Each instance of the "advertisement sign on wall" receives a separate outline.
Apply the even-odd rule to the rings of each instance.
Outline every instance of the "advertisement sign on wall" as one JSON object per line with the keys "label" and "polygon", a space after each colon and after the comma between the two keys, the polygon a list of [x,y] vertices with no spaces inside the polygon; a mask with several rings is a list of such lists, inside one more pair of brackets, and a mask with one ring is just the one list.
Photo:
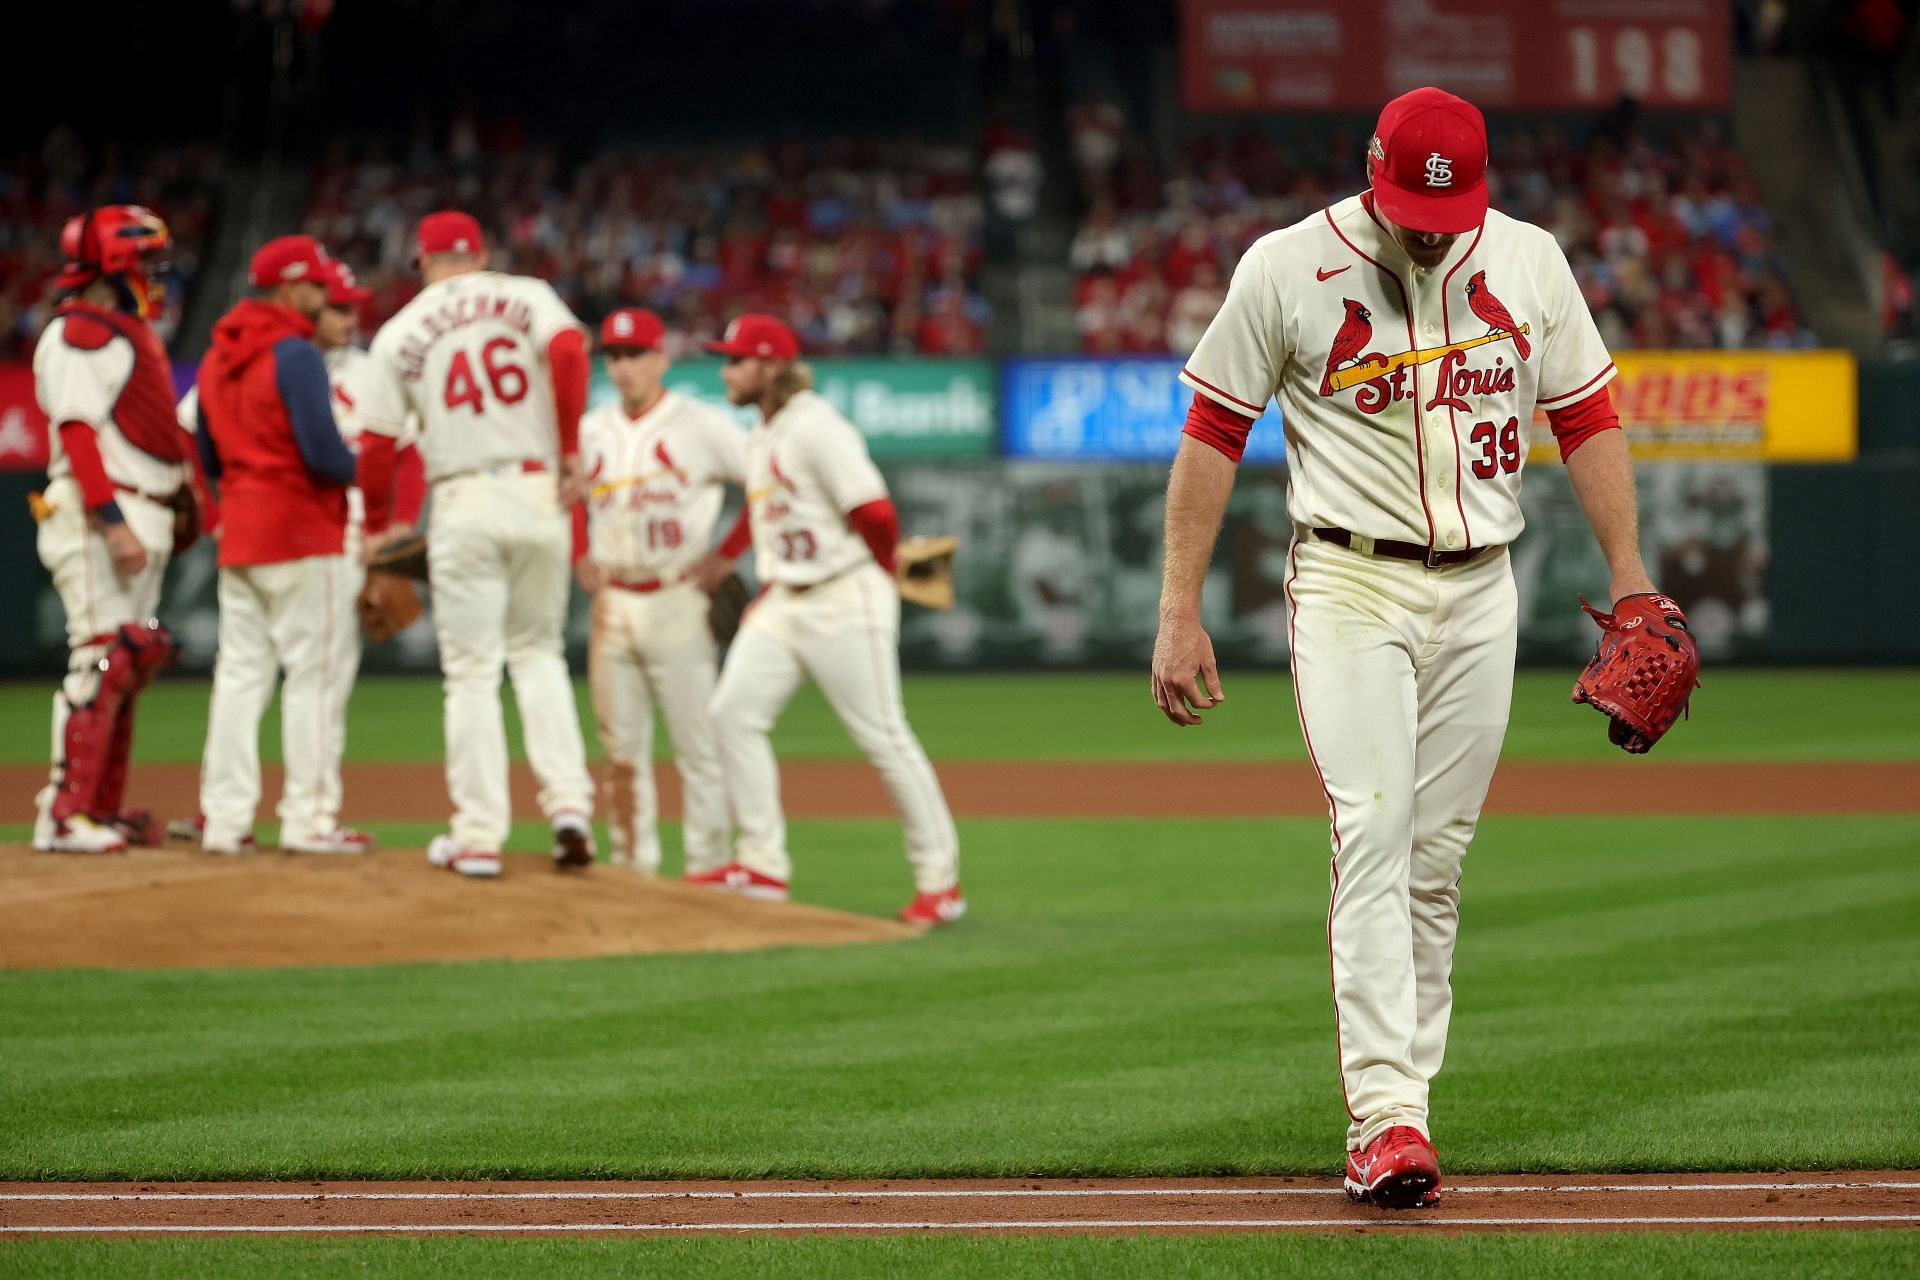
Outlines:
{"label": "advertisement sign on wall", "polygon": [[1659,3],[1595,3],[1591,0],[1182,0],[1180,51],[1183,106],[1196,112],[1244,112],[1312,109],[1376,112],[1387,99],[1428,83],[1457,93],[1484,108],[1573,109],[1606,107],[1625,94],[1654,109],[1724,109],[1730,98],[1731,34],[1729,0],[1663,0]]}
{"label": "advertisement sign on wall", "polygon": [[[1004,363],[1001,378],[1002,453],[1011,458],[1168,462],[1175,456],[1193,392],[1178,380],[1183,361],[1172,356],[1110,359],[1019,359]],[[1278,409],[1270,404],[1249,437],[1245,462],[1272,464],[1283,461],[1285,446]]]}

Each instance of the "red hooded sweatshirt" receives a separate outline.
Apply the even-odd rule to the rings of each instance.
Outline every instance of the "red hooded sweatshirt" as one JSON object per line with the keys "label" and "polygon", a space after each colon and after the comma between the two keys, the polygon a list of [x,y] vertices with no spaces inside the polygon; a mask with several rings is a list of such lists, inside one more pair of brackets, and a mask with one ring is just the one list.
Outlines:
{"label": "red hooded sweatshirt", "polygon": [[219,561],[222,566],[275,563],[343,552],[354,461],[332,418],[331,397],[324,361],[311,342],[313,323],[293,310],[257,299],[242,300],[214,326],[212,347],[199,369],[201,453],[210,479],[219,482],[222,526]]}

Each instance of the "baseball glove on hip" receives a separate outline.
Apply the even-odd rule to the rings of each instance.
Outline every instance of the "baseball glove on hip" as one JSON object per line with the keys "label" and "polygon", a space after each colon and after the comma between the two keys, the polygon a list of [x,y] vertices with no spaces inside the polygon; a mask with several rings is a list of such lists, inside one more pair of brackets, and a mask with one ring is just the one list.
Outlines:
{"label": "baseball glove on hip", "polygon": [[710,595],[708,614],[709,625],[716,643],[723,646],[731,643],[738,631],[745,612],[751,602],[751,596],[743,579],[736,573],[730,573]]}
{"label": "baseball glove on hip", "polygon": [[955,602],[953,563],[959,540],[951,535],[917,535],[901,539],[897,546],[895,576],[900,596],[905,601],[936,609],[951,609]]}
{"label": "baseball glove on hip", "polygon": [[1574,684],[1571,701],[1591,705],[1610,718],[1609,740],[1632,754],[1647,753],[1686,711],[1692,690],[1698,685],[1699,653],[1682,611],[1673,600],[1661,594],[1643,593],[1622,598],[1611,615],[1595,609],[1582,597],[1581,606],[1603,630],[1595,654]]}
{"label": "baseball glove on hip", "polygon": [[423,607],[415,581],[427,578],[427,546],[425,536],[417,533],[393,540],[375,549],[368,563],[366,581],[356,603],[358,617],[370,643],[383,644],[410,626],[422,615]]}
{"label": "baseball glove on hip", "polygon": [[173,515],[172,550],[176,555],[185,551],[197,541],[204,530],[200,499],[191,483],[179,485],[168,497],[167,505]]}

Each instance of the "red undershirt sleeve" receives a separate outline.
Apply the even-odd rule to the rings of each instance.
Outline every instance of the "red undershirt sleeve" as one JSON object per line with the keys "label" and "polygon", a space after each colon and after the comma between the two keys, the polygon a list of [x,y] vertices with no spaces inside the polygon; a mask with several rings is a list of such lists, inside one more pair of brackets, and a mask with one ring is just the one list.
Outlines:
{"label": "red undershirt sleeve", "polygon": [[95,429],[91,424],[78,420],[66,420],[58,425],[58,435],[87,509],[97,509],[116,502],[112,483],[105,470],[99,448]]}
{"label": "red undershirt sleeve", "polygon": [[579,422],[586,406],[591,370],[584,334],[578,329],[568,328],[555,335],[548,345],[547,354],[553,385],[561,457],[577,456],[579,441]]}
{"label": "red undershirt sleeve", "polygon": [[1242,459],[1254,419],[1230,409],[1209,397],[1195,393],[1182,433],[1218,451],[1236,463]]}
{"label": "red undershirt sleeve", "polygon": [[571,562],[577,564],[587,556],[589,548],[588,531],[588,518],[586,504],[582,502],[575,505],[571,512]]}
{"label": "red undershirt sleeve", "polygon": [[898,515],[890,498],[881,498],[858,507],[847,513],[848,521],[867,543],[877,564],[889,572],[894,572],[899,534]]}
{"label": "red undershirt sleeve", "polygon": [[393,521],[409,525],[416,524],[425,502],[427,486],[423,459],[417,447],[411,445],[399,451],[395,460],[392,487]]}
{"label": "red undershirt sleeve", "polygon": [[730,562],[737,559],[749,548],[752,539],[750,517],[750,510],[743,508],[735,524],[729,531],[718,548],[719,554]]}
{"label": "red undershirt sleeve", "polygon": [[370,535],[377,535],[385,531],[391,523],[397,459],[396,442],[392,437],[372,432],[363,433],[357,467],[357,482],[363,493],[366,532]]}
{"label": "red undershirt sleeve", "polygon": [[1617,413],[1611,403],[1610,387],[1603,386],[1591,395],[1573,404],[1548,410],[1549,425],[1556,440],[1563,461],[1568,458],[1583,444],[1602,432],[1622,428]]}

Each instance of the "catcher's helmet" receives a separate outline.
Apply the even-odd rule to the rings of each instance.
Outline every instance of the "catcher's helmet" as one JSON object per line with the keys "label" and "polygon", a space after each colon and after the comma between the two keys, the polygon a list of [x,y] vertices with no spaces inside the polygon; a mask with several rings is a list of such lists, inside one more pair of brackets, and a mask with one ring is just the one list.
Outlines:
{"label": "catcher's helmet", "polygon": [[66,261],[56,285],[62,288],[78,288],[103,275],[123,281],[136,310],[143,316],[149,315],[159,296],[159,288],[149,274],[161,267],[160,259],[172,246],[171,235],[164,221],[151,211],[138,205],[108,205],[71,218],[61,232],[60,249]]}

